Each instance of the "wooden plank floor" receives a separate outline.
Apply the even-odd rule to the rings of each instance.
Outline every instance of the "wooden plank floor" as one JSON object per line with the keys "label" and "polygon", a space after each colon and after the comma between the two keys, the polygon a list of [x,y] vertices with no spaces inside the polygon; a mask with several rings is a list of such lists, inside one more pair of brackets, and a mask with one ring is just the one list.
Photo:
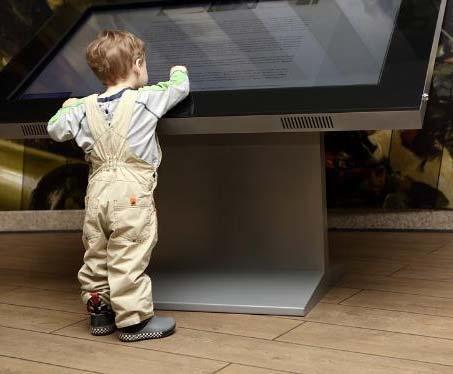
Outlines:
{"label": "wooden plank floor", "polygon": [[397,374],[430,373],[434,374],[453,373],[453,233],[333,232],[329,234],[332,260],[345,264],[346,273],[307,317],[272,316],[194,312],[156,311],[157,315],[173,315],[177,321],[177,333],[164,339],[134,343],[122,343],[113,335],[106,337],[94,337],[88,334],[86,315],[80,301],[76,274],[81,262],[83,253],[78,243],[79,233],[53,234],[0,234],[0,373],[219,373],[223,374],[322,373],[374,373]]}

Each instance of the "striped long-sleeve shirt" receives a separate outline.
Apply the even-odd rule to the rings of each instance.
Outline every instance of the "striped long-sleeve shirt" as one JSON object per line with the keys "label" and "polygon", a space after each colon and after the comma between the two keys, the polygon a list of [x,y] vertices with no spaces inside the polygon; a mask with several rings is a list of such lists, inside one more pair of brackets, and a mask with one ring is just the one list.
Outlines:
{"label": "striped long-sleeve shirt", "polygon": [[[169,110],[188,95],[190,87],[187,71],[183,66],[173,67],[170,73],[170,80],[149,86],[145,86],[139,89],[137,99],[129,129],[128,138],[129,147],[137,156],[156,167],[161,163],[158,150],[158,140],[156,134],[157,121]],[[86,153],[90,153],[94,142],[87,122],[85,102],[83,98],[78,100],[72,105],[63,107],[48,121],[47,130],[53,140],[61,142],[73,139]],[[125,89],[107,97],[98,97],[98,103],[105,116],[107,123],[111,121],[114,112]]]}

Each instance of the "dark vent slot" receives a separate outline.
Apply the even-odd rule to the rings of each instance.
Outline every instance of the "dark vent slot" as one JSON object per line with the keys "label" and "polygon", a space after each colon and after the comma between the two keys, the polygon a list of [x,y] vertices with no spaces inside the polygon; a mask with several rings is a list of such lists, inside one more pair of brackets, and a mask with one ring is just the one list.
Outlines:
{"label": "dark vent slot", "polygon": [[42,123],[31,123],[27,124],[22,124],[21,127],[24,137],[28,137],[45,136],[47,135],[47,129],[46,124]]}
{"label": "dark vent slot", "polygon": [[331,116],[286,116],[281,118],[282,127],[285,129],[333,129],[334,127],[333,121]]}

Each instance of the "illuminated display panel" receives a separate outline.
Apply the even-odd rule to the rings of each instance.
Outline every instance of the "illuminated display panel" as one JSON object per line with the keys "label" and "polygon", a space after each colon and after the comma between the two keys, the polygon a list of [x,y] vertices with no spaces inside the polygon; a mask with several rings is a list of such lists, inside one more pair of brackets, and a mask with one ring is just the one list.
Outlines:
{"label": "illuminated display panel", "polygon": [[401,0],[320,0],[316,1],[272,1],[246,2],[229,5],[218,5],[206,3],[165,7],[157,6],[135,9],[98,10],[91,12],[84,22],[23,92],[22,99],[84,96],[103,89],[85,62],[85,48],[101,29],[124,29],[133,32],[145,41],[147,49],[147,63],[151,82],[167,80],[169,67],[176,64],[184,64],[189,67],[192,91],[213,91],[367,85],[378,85],[381,75],[400,6]]}

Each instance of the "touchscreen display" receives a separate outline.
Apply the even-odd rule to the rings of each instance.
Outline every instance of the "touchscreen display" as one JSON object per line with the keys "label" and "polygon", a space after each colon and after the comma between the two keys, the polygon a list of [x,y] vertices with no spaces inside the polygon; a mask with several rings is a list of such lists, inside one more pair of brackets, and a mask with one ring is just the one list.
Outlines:
{"label": "touchscreen display", "polygon": [[168,73],[171,65],[184,64],[189,68],[192,91],[237,90],[356,85],[378,85],[402,0],[297,0],[283,1],[266,0],[260,1],[193,3],[189,5],[155,6],[134,9],[93,11],[22,94],[22,99],[54,97],[83,96],[103,89],[85,61],[85,48],[101,29],[119,29],[131,31],[145,41],[147,50],[147,62],[150,82],[168,80]]}

